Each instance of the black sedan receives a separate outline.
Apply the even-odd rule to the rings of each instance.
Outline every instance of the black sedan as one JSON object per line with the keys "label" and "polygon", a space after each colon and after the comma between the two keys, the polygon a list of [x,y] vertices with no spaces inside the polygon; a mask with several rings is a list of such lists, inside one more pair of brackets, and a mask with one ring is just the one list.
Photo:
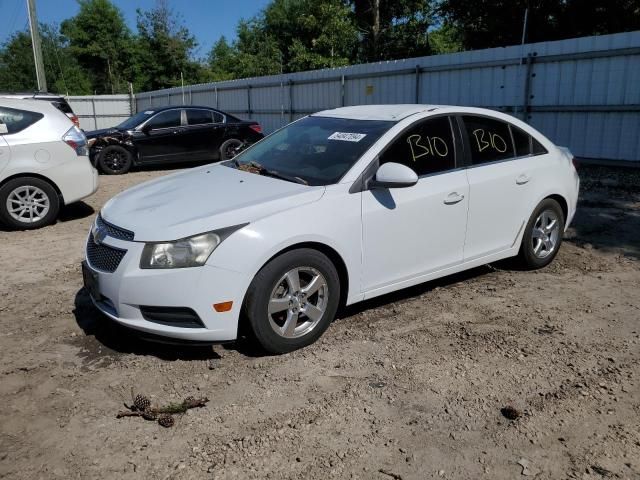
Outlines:
{"label": "black sedan", "polygon": [[209,107],[183,106],[173,106],[141,111],[114,128],[94,131],[85,133],[89,141],[91,159],[100,170],[107,174],[124,174],[133,166],[152,164],[194,161],[213,161],[230,159],[242,148],[263,138],[262,129],[258,122],[241,120],[233,116]]}

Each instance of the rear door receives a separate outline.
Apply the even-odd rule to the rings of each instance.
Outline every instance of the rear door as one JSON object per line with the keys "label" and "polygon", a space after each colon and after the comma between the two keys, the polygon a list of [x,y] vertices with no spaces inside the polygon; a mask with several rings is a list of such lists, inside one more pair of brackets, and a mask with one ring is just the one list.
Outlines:
{"label": "rear door", "polygon": [[222,116],[208,109],[186,108],[186,124],[185,140],[188,144],[189,148],[194,160],[210,160],[217,158],[218,150],[224,135],[224,124],[220,121]]}
{"label": "rear door", "polygon": [[185,130],[182,126],[182,110],[178,108],[160,112],[151,118],[144,124],[142,129],[136,132],[133,137],[133,141],[138,150],[141,163],[164,161],[165,162],[180,161],[188,157],[187,145],[181,137]]}
{"label": "rear door", "polygon": [[471,260],[503,251],[513,247],[530,214],[534,180],[529,143],[525,149],[519,141],[517,150],[514,145],[511,127],[509,123],[487,116],[465,115],[460,117],[463,134],[469,154],[467,174],[470,188],[469,216],[464,253],[465,262]]}

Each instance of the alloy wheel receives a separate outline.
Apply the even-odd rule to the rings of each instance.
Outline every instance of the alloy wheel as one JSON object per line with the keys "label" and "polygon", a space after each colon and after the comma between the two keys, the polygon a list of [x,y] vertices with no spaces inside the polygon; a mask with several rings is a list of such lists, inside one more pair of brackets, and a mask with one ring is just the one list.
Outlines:
{"label": "alloy wheel", "polygon": [[275,333],[284,338],[296,338],[306,335],[316,327],[324,315],[327,308],[329,291],[326,279],[319,271],[311,267],[298,267],[289,271],[281,277],[272,291],[268,305],[268,315],[270,324]]}
{"label": "alloy wheel", "polygon": [[16,188],[10,192],[7,198],[6,203],[7,210],[11,217],[19,222],[28,224],[37,222],[41,220],[46,216],[50,209],[50,200],[47,194],[39,188],[34,186],[25,185]]}
{"label": "alloy wheel", "polygon": [[110,151],[106,153],[104,160],[104,164],[112,170],[115,171],[119,171],[123,169],[127,163],[127,157],[125,153],[118,151]]}
{"label": "alloy wheel", "polygon": [[532,247],[534,255],[541,259],[546,258],[554,252],[557,246],[560,234],[560,221],[557,214],[552,209],[548,209],[541,212],[534,222],[532,236]]}

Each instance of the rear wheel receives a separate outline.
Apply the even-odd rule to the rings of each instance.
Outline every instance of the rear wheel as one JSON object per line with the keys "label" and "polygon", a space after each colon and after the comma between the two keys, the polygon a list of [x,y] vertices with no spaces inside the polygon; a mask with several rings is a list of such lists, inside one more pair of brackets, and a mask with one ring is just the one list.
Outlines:
{"label": "rear wheel", "polygon": [[554,259],[558,252],[562,242],[562,238],[565,222],[563,211],[557,201],[548,198],[542,201],[534,211],[526,227],[523,238],[518,258],[523,267],[530,269],[536,269],[541,268],[549,264]]}
{"label": "rear wheel", "polygon": [[297,249],[285,253],[268,263],[255,277],[248,291],[245,306],[245,312],[255,337],[266,351],[276,354],[289,352],[306,346],[316,341],[328,327],[333,319],[337,310],[340,296],[340,283],[338,274],[333,264],[324,254],[312,249]]}
{"label": "rear wheel", "polygon": [[126,149],[117,145],[111,145],[103,148],[98,157],[98,164],[102,172],[111,175],[116,175],[123,174],[129,171],[133,162],[132,154]]}
{"label": "rear wheel", "polygon": [[236,156],[239,148],[245,143],[238,139],[229,139],[222,143],[220,150],[220,160],[227,160],[231,159]]}
{"label": "rear wheel", "polygon": [[53,186],[44,180],[33,177],[24,177],[11,180],[0,189],[0,220],[10,228],[26,230],[39,228],[55,222],[60,208],[60,199]]}

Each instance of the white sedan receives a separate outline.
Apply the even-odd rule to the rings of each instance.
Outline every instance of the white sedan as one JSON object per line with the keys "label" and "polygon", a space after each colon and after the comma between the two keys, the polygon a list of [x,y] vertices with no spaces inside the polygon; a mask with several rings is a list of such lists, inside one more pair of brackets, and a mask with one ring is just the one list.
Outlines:
{"label": "white sedan", "polygon": [[69,117],[49,102],[44,101],[0,98],[0,223],[14,229],[34,229],[55,222],[61,206],[77,201],[94,193],[98,186],[98,173],[90,163],[85,135],[72,121]]}
{"label": "white sedan", "polygon": [[575,211],[580,183],[571,154],[513,116],[478,108],[419,105],[370,105],[339,108],[310,115],[279,130],[230,160],[153,180],[117,195],[104,206],[87,239],[84,282],[96,306],[115,321],[155,338],[209,343],[235,340],[244,322],[267,352],[284,353],[305,346],[320,338],[340,307],[497,260],[517,256],[526,268],[542,268],[553,260]]}

